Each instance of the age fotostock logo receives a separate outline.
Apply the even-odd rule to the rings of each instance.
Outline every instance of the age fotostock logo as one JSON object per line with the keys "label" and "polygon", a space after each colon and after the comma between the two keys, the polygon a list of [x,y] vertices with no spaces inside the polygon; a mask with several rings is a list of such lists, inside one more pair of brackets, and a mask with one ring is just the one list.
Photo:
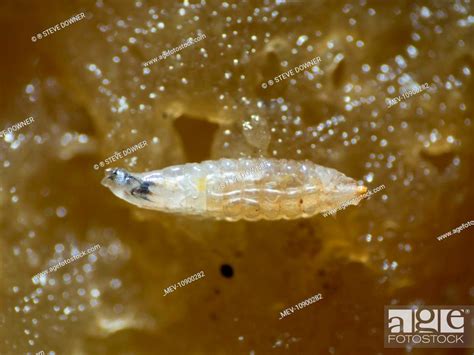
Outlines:
{"label": "age fotostock logo", "polygon": [[417,308],[412,306],[385,306],[385,330],[384,340],[386,348],[400,348],[408,346],[414,347],[435,348],[469,348],[474,347],[473,306],[421,306]]}

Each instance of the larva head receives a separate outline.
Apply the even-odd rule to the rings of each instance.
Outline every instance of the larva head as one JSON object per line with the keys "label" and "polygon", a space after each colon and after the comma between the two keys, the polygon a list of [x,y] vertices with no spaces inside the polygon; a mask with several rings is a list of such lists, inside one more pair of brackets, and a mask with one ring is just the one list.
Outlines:
{"label": "larva head", "polygon": [[124,169],[118,168],[114,168],[105,170],[105,176],[102,181],[102,185],[107,187],[118,197],[132,204],[145,208],[149,208],[155,204],[149,199],[152,199],[154,195],[150,190],[150,188],[155,186],[155,183],[141,178],[140,174],[134,174],[130,173]]}
{"label": "larva head", "polygon": [[125,184],[128,173],[125,169],[117,168],[109,168],[105,170],[105,176],[101,183],[105,186],[110,187],[111,184],[123,185]]}
{"label": "larva head", "polygon": [[121,168],[110,168],[105,170],[105,177],[101,180],[102,185],[107,187],[117,196],[130,202],[130,199],[135,197],[130,193],[141,186],[141,181],[135,177],[126,170]]}
{"label": "larva head", "polygon": [[139,181],[130,174],[127,170],[120,168],[110,168],[105,170],[105,176],[101,183],[108,188],[121,186],[123,187],[132,185],[134,183],[139,183]]}

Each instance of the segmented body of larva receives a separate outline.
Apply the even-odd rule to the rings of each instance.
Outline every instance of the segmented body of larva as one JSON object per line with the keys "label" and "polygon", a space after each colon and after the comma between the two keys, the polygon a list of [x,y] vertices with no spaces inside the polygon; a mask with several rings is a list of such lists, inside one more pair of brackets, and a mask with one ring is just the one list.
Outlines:
{"label": "segmented body of larva", "polygon": [[142,208],[158,210],[168,212],[202,216],[231,221],[242,219],[253,221],[263,219],[270,220],[308,217],[330,210],[351,199],[366,192],[366,187],[357,185],[356,181],[333,169],[317,165],[309,161],[296,161],[258,158],[260,159],[225,159],[167,167],[161,170],[142,173],[130,173],[123,169],[107,169],[102,184],[110,188],[115,195]]}

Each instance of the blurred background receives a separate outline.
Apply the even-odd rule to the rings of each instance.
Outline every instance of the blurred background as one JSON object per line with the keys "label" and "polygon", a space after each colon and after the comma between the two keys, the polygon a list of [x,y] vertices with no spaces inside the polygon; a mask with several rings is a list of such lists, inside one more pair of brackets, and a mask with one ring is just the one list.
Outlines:
{"label": "blurred background", "polygon": [[[0,131],[33,117],[33,122],[0,138],[0,354],[13,354],[213,354],[473,354],[473,349],[384,349],[384,305],[471,305],[474,297],[473,227],[440,241],[436,238],[473,219],[473,18],[471,1],[283,1],[146,0],[48,1],[3,0],[0,5],[1,48]],[[273,222],[217,222],[141,210],[113,196],[100,182],[107,167],[121,167],[138,172],[209,159],[261,156],[310,161],[336,169],[364,183],[370,190],[383,184],[386,188],[358,205],[338,212],[336,216]],[[319,55],[319,64],[264,89],[261,84]],[[99,249],[33,281],[31,277],[99,243]],[[143,63],[204,33],[206,38],[144,68]],[[324,298],[280,320],[280,312],[320,292]],[[202,270],[206,276],[164,297],[164,289]],[[106,158],[146,140],[147,146],[107,166]],[[430,88],[390,107],[387,101],[427,82]],[[82,12],[86,17],[49,35],[42,32]]]}

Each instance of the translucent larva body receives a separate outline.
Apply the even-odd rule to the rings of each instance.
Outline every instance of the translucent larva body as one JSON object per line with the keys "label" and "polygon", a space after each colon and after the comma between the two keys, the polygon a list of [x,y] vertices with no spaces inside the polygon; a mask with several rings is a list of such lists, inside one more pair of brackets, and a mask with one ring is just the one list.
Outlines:
{"label": "translucent larva body", "polygon": [[110,188],[115,195],[142,208],[158,210],[167,212],[210,217],[232,221],[243,219],[252,221],[259,220],[293,219],[307,217],[336,208],[345,202],[364,193],[367,189],[363,186],[358,186],[356,181],[333,169],[320,166],[308,161],[300,161],[269,159],[225,159],[173,166],[160,170],[142,173],[130,173],[123,169],[107,169],[102,184]]}

